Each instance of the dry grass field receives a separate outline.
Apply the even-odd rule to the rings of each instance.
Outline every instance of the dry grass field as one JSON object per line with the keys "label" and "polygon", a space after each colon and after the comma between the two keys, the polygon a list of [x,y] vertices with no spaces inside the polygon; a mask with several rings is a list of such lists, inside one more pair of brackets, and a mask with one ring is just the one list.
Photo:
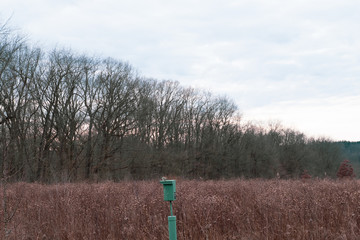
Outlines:
{"label": "dry grass field", "polygon": [[[174,203],[174,213],[177,217],[178,239],[281,239],[360,239],[360,182],[355,180],[340,181],[324,180],[308,180],[304,182],[299,180],[243,180],[199,181],[177,179],[177,199]],[[0,212],[1,220],[1,239],[152,239],[167,239],[167,217],[169,213],[169,203],[163,201],[162,185],[157,181],[107,182],[94,184],[84,183],[49,185],[21,183],[7,185],[7,205],[2,204]],[[14,216],[4,224],[4,212],[5,208],[8,216],[16,210]],[[3,193],[0,193],[0,199],[4,199]]]}

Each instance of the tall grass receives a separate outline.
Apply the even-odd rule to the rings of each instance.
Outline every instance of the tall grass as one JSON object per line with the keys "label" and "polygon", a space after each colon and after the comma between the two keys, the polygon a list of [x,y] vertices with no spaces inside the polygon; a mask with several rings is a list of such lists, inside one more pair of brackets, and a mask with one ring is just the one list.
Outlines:
{"label": "tall grass", "polygon": [[[177,229],[178,239],[329,239],[360,239],[360,182],[355,180],[349,181],[313,180],[302,181],[288,180],[247,180],[207,181],[181,180],[177,181],[177,199],[174,203],[174,213],[177,217]],[[8,186],[8,207],[18,209],[8,226],[11,231],[7,239],[159,239],[167,239],[167,217],[170,212],[168,203],[163,201],[162,185],[157,181],[116,182],[107,182],[95,184],[83,183],[48,185],[21,183],[15,183]],[[0,223],[2,229],[5,223]],[[4,214],[2,208],[0,214]]]}

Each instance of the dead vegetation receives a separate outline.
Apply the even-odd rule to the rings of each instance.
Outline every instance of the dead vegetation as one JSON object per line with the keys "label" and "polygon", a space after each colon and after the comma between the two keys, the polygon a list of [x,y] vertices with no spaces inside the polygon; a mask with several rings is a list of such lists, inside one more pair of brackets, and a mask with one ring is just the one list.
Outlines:
{"label": "dead vegetation", "polygon": [[[177,184],[177,199],[174,203],[174,213],[177,217],[178,239],[349,239],[359,239],[360,209],[360,182],[356,180],[335,181],[329,180],[247,180],[207,181],[184,180],[178,179]],[[107,182],[95,184],[81,183],[49,185],[22,183],[15,183],[8,186],[7,191],[8,208],[17,207],[16,213],[6,227],[12,232],[6,239],[152,239],[167,239],[167,217],[169,213],[169,204],[163,201],[162,185],[157,181],[137,181],[135,182]],[[0,215],[5,214],[1,208]],[[0,226],[3,230],[3,221]]]}

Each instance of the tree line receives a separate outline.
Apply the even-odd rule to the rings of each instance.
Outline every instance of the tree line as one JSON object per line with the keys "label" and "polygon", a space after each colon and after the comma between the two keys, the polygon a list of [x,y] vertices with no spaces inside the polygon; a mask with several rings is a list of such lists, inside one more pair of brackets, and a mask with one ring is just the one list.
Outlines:
{"label": "tree line", "polygon": [[342,158],[341,147],[330,140],[309,138],[302,133],[276,124],[264,126],[243,122],[237,106],[231,99],[189,87],[183,87],[177,81],[165,80],[161,81],[141,76],[136,71],[129,63],[108,58],[104,59],[77,54],[70,50],[54,50],[47,52],[28,44],[23,38],[9,30],[6,26],[1,26],[0,31],[0,172],[12,176],[15,180],[48,182],[73,181],[88,179],[93,180],[145,179],[159,177],[163,175],[174,175],[192,178],[204,178],[208,179],[242,177],[248,178],[297,177],[305,170],[317,177],[335,176]]}

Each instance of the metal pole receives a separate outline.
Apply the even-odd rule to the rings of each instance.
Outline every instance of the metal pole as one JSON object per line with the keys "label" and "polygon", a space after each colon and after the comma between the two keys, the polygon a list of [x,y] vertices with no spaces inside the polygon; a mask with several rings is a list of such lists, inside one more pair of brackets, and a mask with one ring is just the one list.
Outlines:
{"label": "metal pole", "polygon": [[176,216],[168,216],[168,220],[169,236],[169,240],[177,240],[176,225]]}
{"label": "metal pole", "polygon": [[170,214],[171,212],[170,216],[173,216],[172,201],[170,201]]}
{"label": "metal pole", "polygon": [[172,201],[170,201],[170,210],[171,216],[168,216],[168,222],[169,236],[169,240],[177,240],[176,223],[176,216],[173,216]]}

